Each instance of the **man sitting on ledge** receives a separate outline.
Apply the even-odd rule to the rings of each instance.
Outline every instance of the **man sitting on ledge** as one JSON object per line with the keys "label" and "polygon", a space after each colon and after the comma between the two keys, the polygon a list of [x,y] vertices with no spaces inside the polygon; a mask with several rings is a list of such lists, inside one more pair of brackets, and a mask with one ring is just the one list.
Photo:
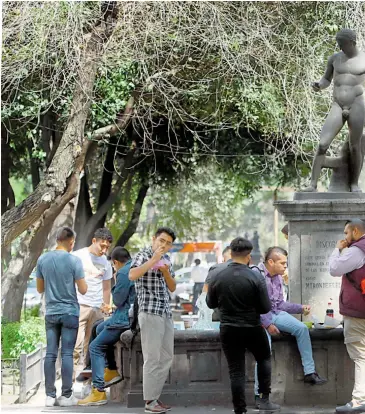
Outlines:
{"label": "man sitting on ledge", "polygon": [[[290,314],[309,314],[310,310],[310,306],[285,302],[283,298],[283,281],[282,277],[287,267],[287,252],[283,249],[279,247],[272,247],[267,250],[264,263],[259,264],[257,268],[252,269],[258,272],[259,270],[265,276],[268,292],[272,307],[271,311],[261,316],[261,320],[262,324],[270,335],[268,335],[269,341],[271,346],[271,336],[278,335],[282,331],[290,334],[296,337],[304,371],[304,382],[314,385],[320,385],[326,383],[326,379],[322,378],[316,373],[315,366],[312,354],[312,347],[308,329],[306,325]],[[257,377],[256,375],[255,387],[256,401],[258,397],[257,386]]]}

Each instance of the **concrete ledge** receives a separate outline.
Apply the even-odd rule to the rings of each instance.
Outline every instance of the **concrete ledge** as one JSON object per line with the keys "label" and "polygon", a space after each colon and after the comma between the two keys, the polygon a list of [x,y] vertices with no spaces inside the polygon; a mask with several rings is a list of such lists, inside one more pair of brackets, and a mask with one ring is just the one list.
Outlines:
{"label": "concrete ledge", "polygon": [[[295,405],[299,406],[324,405],[330,402],[334,405],[342,404],[350,400],[353,386],[354,366],[347,354],[342,329],[337,328],[333,330],[310,330],[314,358],[319,374],[329,379],[328,383],[322,386],[312,386],[304,383],[302,365],[295,338],[289,335],[282,335],[273,339],[272,360],[272,399],[282,405]],[[168,404],[179,406],[209,405],[224,406],[231,403],[230,384],[226,360],[222,351],[218,331],[175,331],[175,344],[174,361],[161,398]],[[113,395],[119,396],[118,400],[126,401],[128,407],[143,407],[142,377],[143,361],[139,334],[134,340],[132,349],[130,350],[131,332],[124,332],[118,345],[120,368],[127,379],[114,387]],[[250,353],[246,353],[246,397],[249,405],[254,403],[254,359]]]}

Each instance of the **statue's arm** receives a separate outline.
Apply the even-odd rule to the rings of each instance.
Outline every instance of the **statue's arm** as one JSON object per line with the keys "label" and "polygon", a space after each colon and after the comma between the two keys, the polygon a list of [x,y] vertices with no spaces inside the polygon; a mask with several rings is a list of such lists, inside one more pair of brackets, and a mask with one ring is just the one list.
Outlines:
{"label": "statue's arm", "polygon": [[334,61],[336,55],[334,53],[328,60],[326,70],[323,76],[319,82],[315,82],[312,84],[313,88],[313,89],[317,91],[322,90],[330,86],[333,77],[334,69],[333,65]]}

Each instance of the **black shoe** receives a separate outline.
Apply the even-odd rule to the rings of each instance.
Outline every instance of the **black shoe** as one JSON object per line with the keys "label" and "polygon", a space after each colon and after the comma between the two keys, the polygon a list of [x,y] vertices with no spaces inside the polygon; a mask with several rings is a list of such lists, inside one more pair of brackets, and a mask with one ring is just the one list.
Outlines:
{"label": "black shoe", "polygon": [[314,385],[322,385],[326,383],[328,379],[322,378],[315,372],[311,374],[309,374],[304,376],[304,382],[307,383]]}
{"label": "black shoe", "polygon": [[76,381],[79,382],[84,382],[88,380],[89,380],[92,375],[92,372],[91,367],[85,367],[81,372],[76,378]]}
{"label": "black shoe", "polygon": [[255,402],[256,403],[255,405],[260,411],[261,412],[269,411],[270,412],[278,411],[281,409],[280,405],[272,403],[269,399],[269,395],[260,395]]}

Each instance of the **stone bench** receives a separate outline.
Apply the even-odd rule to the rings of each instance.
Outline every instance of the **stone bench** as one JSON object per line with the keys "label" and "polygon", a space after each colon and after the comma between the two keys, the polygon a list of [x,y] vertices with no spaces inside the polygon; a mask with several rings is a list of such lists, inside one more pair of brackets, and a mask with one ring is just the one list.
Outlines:
{"label": "stone bench", "polygon": [[[320,386],[304,385],[302,365],[295,338],[289,335],[282,335],[273,338],[272,351],[272,400],[282,405],[333,405],[345,403],[350,400],[354,381],[354,363],[349,359],[344,343],[342,327],[331,330],[310,330],[314,358],[318,372],[329,380],[327,384]],[[175,331],[174,360],[161,397],[165,403],[177,406],[212,405],[220,406],[230,404],[231,400],[230,384],[226,360],[222,350],[218,331],[188,331]],[[111,388],[111,399],[126,402],[128,407],[143,407],[142,376],[143,359],[141,348],[140,335],[136,336],[130,349],[132,334],[127,330],[121,337],[116,349],[118,366],[125,377],[124,381]],[[248,405],[254,404],[254,358],[248,351],[246,357],[246,396]]]}

